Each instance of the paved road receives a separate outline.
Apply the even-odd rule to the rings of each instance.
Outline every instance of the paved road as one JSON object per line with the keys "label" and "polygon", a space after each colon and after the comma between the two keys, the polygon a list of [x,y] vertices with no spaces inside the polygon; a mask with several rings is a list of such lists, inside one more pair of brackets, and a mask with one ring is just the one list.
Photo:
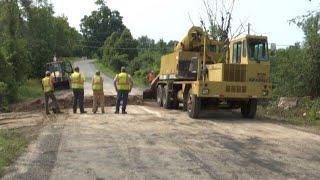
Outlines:
{"label": "paved road", "polygon": [[[92,78],[97,70],[94,65],[94,60],[82,60],[74,63],[74,67],[77,66],[80,68],[80,72],[83,73],[86,78],[85,85],[85,94],[90,96],[91,95],[92,97],[92,86],[91,81],[92,83]],[[102,76],[104,80],[104,93],[110,95],[115,95],[116,93],[113,83],[113,78],[111,78],[103,74],[102,75]],[[137,88],[133,88],[130,94],[133,95],[137,95],[142,94],[141,90],[140,90]]]}
{"label": "paved road", "polygon": [[[247,120],[240,118],[240,113],[224,111],[218,111],[210,114],[206,113],[201,119],[197,120],[190,119],[185,112],[177,110],[166,110],[153,106],[129,106],[127,115],[113,115],[114,107],[107,107],[107,114],[73,114],[71,110],[65,110],[66,114],[55,116],[46,116],[42,113],[30,112],[27,117],[23,114],[6,115],[0,122],[6,120],[21,122],[41,117],[46,120],[46,126],[42,128],[36,141],[29,145],[27,152],[18,160],[3,179],[38,179],[67,180],[72,179],[79,180],[125,179],[260,179],[320,179],[320,136],[293,126],[271,122],[265,119]],[[78,62],[81,69],[94,69],[92,65],[84,62]],[[105,77],[106,81],[111,80]]]}

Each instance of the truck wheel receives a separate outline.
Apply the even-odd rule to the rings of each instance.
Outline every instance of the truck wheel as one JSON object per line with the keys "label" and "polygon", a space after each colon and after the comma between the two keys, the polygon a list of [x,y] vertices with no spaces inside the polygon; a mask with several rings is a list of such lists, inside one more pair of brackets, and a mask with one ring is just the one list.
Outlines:
{"label": "truck wheel", "polygon": [[172,100],[173,98],[172,103],[172,109],[179,109],[179,100],[177,96],[178,96],[178,90],[174,90],[174,92],[172,94]]}
{"label": "truck wheel", "polygon": [[70,89],[71,88],[71,84],[68,80],[66,83],[66,89]]}
{"label": "truck wheel", "polygon": [[162,93],[162,97],[163,107],[166,109],[171,109],[172,105],[171,99],[169,91],[168,86],[164,86]]}
{"label": "truck wheel", "polygon": [[199,99],[196,95],[192,94],[192,93],[191,89],[189,92],[187,104],[187,108],[188,114],[190,118],[198,118],[198,117],[200,113],[201,106],[201,102],[200,97]]}
{"label": "truck wheel", "polygon": [[161,108],[163,105],[163,100],[162,102],[163,97],[162,96],[163,88],[160,84],[157,88],[157,103]]}
{"label": "truck wheel", "polygon": [[243,104],[242,103],[241,110],[242,116],[245,118],[249,118],[251,119],[255,117],[257,108],[257,101],[256,99],[252,99],[247,102]]}
{"label": "truck wheel", "polygon": [[172,103],[172,108],[175,109],[179,109],[179,100],[176,98],[175,98]]}

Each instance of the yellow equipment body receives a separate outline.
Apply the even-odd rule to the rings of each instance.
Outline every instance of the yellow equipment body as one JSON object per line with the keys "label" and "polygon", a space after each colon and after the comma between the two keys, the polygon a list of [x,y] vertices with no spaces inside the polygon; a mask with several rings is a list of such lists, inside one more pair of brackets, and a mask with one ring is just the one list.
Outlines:
{"label": "yellow equipment body", "polygon": [[[195,118],[199,116],[202,109],[207,109],[212,107],[219,108],[231,108],[229,109],[241,108],[242,115],[247,118],[252,118],[255,116],[258,100],[265,100],[271,98],[272,85],[270,81],[270,67],[267,37],[263,36],[246,35],[242,37],[232,40],[227,44],[209,39],[200,27],[192,27],[185,38],[177,45],[173,53],[165,55],[161,58],[161,63],[159,76],[154,87],[158,104],[168,109],[179,107],[179,103],[183,103],[184,110],[187,110],[190,117]],[[226,53],[223,49],[227,49]]]}

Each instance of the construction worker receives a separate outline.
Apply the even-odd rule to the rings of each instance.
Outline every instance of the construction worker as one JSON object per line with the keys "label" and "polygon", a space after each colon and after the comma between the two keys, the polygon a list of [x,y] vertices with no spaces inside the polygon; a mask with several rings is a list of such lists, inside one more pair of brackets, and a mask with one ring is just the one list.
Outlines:
{"label": "construction worker", "polygon": [[114,86],[117,92],[116,106],[116,110],[115,113],[118,114],[119,114],[119,110],[121,101],[122,101],[122,114],[127,114],[126,110],[126,106],[128,101],[128,95],[131,91],[133,84],[132,78],[131,77],[126,71],[125,67],[121,67],[121,73],[118,74],[114,79]]}
{"label": "construction worker", "polygon": [[46,114],[50,114],[49,109],[49,99],[51,99],[54,106],[53,111],[55,113],[61,113],[60,109],[59,107],[55,96],[54,93],[53,79],[51,78],[50,73],[49,71],[46,71],[45,75],[46,75],[42,80],[42,85],[45,97],[45,108]]}
{"label": "construction worker", "polygon": [[82,114],[87,112],[85,111],[84,110],[84,104],[83,106],[84,98],[84,83],[85,79],[83,75],[79,73],[79,67],[75,67],[74,72],[71,76],[71,80],[74,97],[73,104],[73,113],[77,113],[77,106],[78,102],[79,104],[80,113]]}
{"label": "construction worker", "polygon": [[93,98],[93,108],[92,110],[94,114],[97,112],[98,107],[98,103],[100,104],[102,113],[105,113],[104,108],[104,100],[103,83],[103,79],[100,75],[100,71],[97,71],[95,75],[93,76],[92,80]]}
{"label": "construction worker", "polygon": [[149,83],[150,85],[155,78],[156,78],[156,73],[155,75],[154,71],[150,71],[147,75],[147,77],[146,77]]}

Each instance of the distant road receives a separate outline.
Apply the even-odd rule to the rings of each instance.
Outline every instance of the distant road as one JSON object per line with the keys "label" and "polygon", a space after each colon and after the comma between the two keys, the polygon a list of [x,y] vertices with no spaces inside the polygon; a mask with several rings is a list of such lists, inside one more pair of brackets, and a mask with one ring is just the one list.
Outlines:
{"label": "distant road", "polygon": [[[95,60],[81,60],[74,63],[74,67],[77,66],[80,68],[80,72],[86,77],[85,84],[85,95],[92,95],[92,86],[91,82],[92,78],[97,70],[94,64]],[[114,90],[113,79],[115,77],[109,77],[104,74],[101,71],[102,76],[104,80],[104,91],[105,95],[115,95],[116,93],[115,88]],[[131,93],[130,94],[134,95],[138,95],[142,94],[142,91],[141,90],[137,88],[133,88]]]}

